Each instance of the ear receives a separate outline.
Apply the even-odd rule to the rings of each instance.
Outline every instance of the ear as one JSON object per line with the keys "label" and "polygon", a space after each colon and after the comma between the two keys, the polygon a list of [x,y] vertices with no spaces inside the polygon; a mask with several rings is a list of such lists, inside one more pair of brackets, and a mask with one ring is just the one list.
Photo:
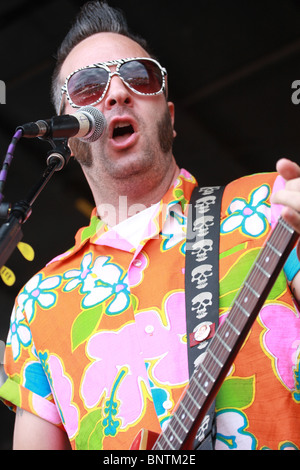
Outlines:
{"label": "ear", "polygon": [[174,128],[175,120],[175,106],[173,102],[168,102],[168,107],[170,114],[173,127],[173,137],[175,138],[177,134]]}

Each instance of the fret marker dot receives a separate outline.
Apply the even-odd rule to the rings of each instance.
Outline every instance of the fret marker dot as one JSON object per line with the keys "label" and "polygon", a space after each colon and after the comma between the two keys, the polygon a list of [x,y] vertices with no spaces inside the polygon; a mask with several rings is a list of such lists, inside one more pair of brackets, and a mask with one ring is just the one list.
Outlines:
{"label": "fret marker dot", "polygon": [[169,440],[171,441],[169,442],[172,442],[174,438],[173,435],[171,435]]}
{"label": "fret marker dot", "polygon": [[208,382],[206,381],[204,385],[204,387],[208,387]]}
{"label": "fret marker dot", "polygon": [[184,413],[181,415],[181,419],[184,420],[186,416]]}
{"label": "fret marker dot", "polygon": [[267,264],[270,260],[270,258],[268,257],[266,257],[265,261]]}
{"label": "fret marker dot", "polygon": [[198,377],[199,378],[201,378],[202,374],[202,372],[199,372]]}
{"label": "fret marker dot", "polygon": [[225,337],[228,338],[229,336],[229,332],[226,332]]}
{"label": "fret marker dot", "polygon": [[244,302],[245,303],[249,302],[248,301],[248,297],[245,297]]}

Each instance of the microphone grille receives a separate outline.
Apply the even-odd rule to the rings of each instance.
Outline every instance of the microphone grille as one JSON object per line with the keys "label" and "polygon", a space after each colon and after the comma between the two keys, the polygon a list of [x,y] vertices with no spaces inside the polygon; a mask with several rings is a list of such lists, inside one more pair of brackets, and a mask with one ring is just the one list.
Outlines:
{"label": "microphone grille", "polygon": [[85,142],[93,142],[99,139],[101,136],[106,126],[106,120],[103,114],[96,108],[92,106],[85,106],[79,109],[79,111],[88,115],[88,118],[91,118],[92,122],[91,131],[85,136],[79,139]]}

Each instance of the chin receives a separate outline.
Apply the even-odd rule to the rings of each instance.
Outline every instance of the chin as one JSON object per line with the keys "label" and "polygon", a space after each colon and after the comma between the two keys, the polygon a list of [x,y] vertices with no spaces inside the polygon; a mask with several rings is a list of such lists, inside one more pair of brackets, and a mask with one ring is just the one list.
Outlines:
{"label": "chin", "polygon": [[123,156],[117,160],[112,161],[106,160],[105,164],[107,172],[111,177],[119,179],[125,179],[139,175],[139,176],[144,174],[151,173],[151,170],[154,169],[154,162],[152,157],[145,157],[141,158],[140,154],[138,155],[131,155],[129,156]]}

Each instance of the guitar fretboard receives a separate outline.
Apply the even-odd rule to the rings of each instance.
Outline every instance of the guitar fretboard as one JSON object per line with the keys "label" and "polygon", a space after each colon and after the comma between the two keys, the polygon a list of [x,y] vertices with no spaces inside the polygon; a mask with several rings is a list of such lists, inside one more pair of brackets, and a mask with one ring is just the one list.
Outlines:
{"label": "guitar fretboard", "polygon": [[198,365],[182,398],[177,409],[169,423],[167,429],[158,438],[153,448],[155,450],[177,450],[185,448],[185,444],[189,436],[194,433],[203,420],[222,383],[232,364],[237,353],[250,330],[253,323],[269,293],[293,246],[298,236],[294,231],[281,217],[276,226],[254,264],[235,301],[226,319],[218,329],[207,349],[202,362]]}

